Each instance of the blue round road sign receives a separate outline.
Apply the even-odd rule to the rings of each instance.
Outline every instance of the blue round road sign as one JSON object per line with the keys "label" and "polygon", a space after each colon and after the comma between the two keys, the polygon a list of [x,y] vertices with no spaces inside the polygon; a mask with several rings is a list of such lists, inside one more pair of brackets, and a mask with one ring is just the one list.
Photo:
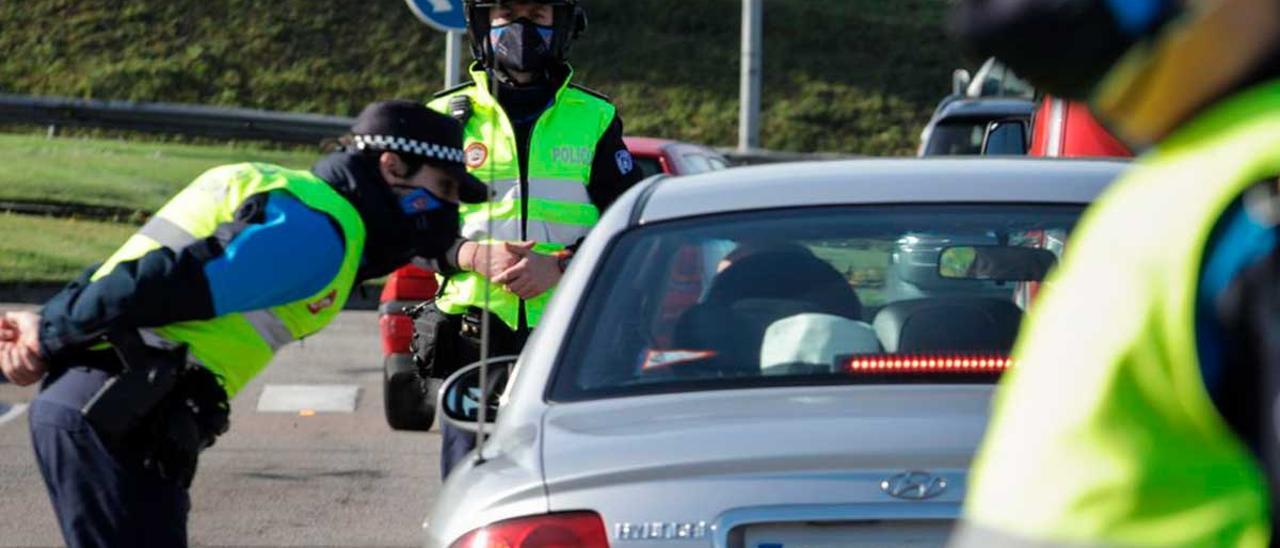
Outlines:
{"label": "blue round road sign", "polygon": [[462,0],[406,0],[407,4],[417,17],[427,24],[441,31],[462,31],[466,29],[465,14]]}

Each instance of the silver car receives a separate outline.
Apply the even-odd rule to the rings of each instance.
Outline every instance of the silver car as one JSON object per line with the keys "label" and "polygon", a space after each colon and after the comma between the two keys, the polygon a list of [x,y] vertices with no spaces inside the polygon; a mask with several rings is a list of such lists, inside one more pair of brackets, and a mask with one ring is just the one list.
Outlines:
{"label": "silver car", "polygon": [[450,475],[424,524],[426,546],[784,547],[934,545],[945,542],[965,493],[967,470],[986,423],[993,384],[1005,367],[1020,320],[1084,208],[1126,166],[1118,161],[975,160],[863,160],[744,168],[678,179],[650,179],[625,195],[609,210],[581,248],[519,362],[498,358],[483,368],[489,393],[506,381],[501,399],[480,396],[480,363],[454,374],[441,389],[442,419],[475,431],[481,411],[497,420],[484,426],[487,441]]}

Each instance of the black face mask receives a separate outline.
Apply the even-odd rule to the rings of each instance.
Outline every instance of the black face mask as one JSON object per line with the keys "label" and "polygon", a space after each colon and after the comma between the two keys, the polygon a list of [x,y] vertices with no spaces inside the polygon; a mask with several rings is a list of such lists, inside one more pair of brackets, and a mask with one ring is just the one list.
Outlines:
{"label": "black face mask", "polygon": [[364,280],[381,277],[406,264],[414,257],[436,258],[449,249],[458,236],[459,217],[457,205],[441,201],[439,207],[408,214],[400,200],[382,178],[377,168],[376,159],[358,154],[345,152],[332,154],[320,160],[312,169],[315,174],[327,182],[347,198],[356,208],[365,224],[366,238],[362,263],[357,278]]}
{"label": "black face mask", "polygon": [[551,27],[538,25],[527,18],[520,18],[508,24],[494,27],[490,31],[490,44],[494,53],[494,58],[498,67],[510,71],[526,73],[536,73],[541,72],[551,65],[552,58],[551,47],[555,30]]}

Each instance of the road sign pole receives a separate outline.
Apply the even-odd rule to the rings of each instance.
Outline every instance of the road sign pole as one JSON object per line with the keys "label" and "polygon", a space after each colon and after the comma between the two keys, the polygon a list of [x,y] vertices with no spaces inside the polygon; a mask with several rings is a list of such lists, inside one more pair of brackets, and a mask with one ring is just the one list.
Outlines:
{"label": "road sign pole", "polygon": [[463,66],[463,32],[459,31],[450,31],[446,33],[447,38],[445,66],[445,88],[450,88],[458,85],[462,82]]}
{"label": "road sign pole", "polygon": [[465,6],[462,0],[404,0],[414,15],[432,28],[446,33],[444,81],[446,88],[455,86],[462,82],[464,72],[463,65],[464,51],[463,34],[466,29]]}
{"label": "road sign pole", "polygon": [[761,105],[761,91],[763,35],[763,0],[743,0],[741,68],[739,133],[738,149],[743,152],[759,148],[759,120]]}

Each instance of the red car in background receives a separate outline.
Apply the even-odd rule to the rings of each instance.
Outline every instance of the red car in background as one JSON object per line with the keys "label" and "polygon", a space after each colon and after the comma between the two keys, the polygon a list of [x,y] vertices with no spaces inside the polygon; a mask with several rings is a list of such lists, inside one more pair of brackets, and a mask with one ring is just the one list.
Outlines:
{"label": "red car in background", "polygon": [[1035,157],[1068,157],[1081,158],[1092,157],[1129,158],[1134,154],[1096,120],[1085,104],[1047,96],[1039,100],[1029,122],[1024,118],[1011,117],[989,122],[982,140],[981,155],[1027,155]]}
{"label": "red car in background", "polygon": [[[434,421],[438,379],[422,380],[418,374],[410,347],[414,330],[413,321],[407,311],[435,296],[438,286],[435,274],[419,265],[411,264],[397,270],[389,276],[380,296],[379,323],[382,344],[384,383],[384,412],[389,426],[396,430],[429,431]],[[661,139],[640,137],[626,137],[625,141],[638,167],[646,178],[658,174],[685,175],[725,169],[730,165],[723,155],[706,146]]]}
{"label": "red car in background", "polygon": [[624,139],[635,160],[645,177],[661,174],[678,175],[687,175],[726,169],[730,163],[723,155],[706,146],[661,139],[641,137],[628,137]]}
{"label": "red car in background", "polygon": [[1133,153],[1098,122],[1084,104],[1046,96],[1041,101],[1034,116],[1028,155],[1046,157],[1132,157]]}

